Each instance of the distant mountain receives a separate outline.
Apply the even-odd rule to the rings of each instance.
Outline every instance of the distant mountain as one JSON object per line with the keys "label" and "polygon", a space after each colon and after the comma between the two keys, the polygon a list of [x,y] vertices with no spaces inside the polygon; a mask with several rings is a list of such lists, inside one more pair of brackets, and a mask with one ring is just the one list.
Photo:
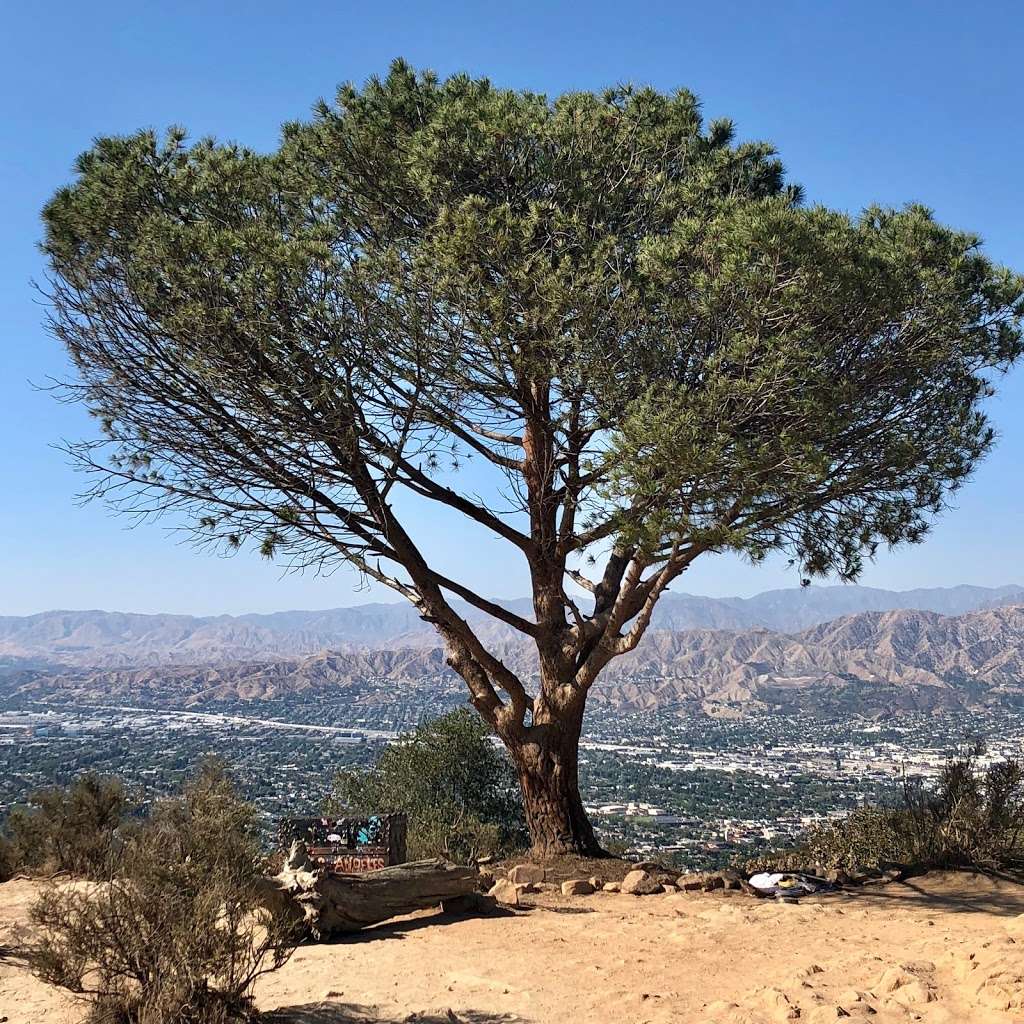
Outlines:
{"label": "distant mountain", "polygon": [[[859,714],[884,713],[899,708],[962,708],[1009,703],[1024,707],[1024,603],[953,616],[910,610],[860,613],[789,635],[768,629],[652,631],[634,652],[610,663],[594,689],[592,701],[614,708],[704,711],[798,708]],[[322,653],[304,658],[211,665],[43,670],[28,667],[8,673],[3,689],[44,698],[134,702],[171,706],[198,706],[215,701],[259,701],[312,691],[354,702],[400,698],[404,689],[461,692],[462,684],[447,667],[439,648],[408,646],[399,648]],[[527,679],[533,674],[533,653],[518,641],[498,647],[501,659]]]}
{"label": "distant mountain", "polygon": [[[11,662],[102,668],[168,665],[220,664],[299,658],[327,650],[345,652],[402,648],[434,648],[440,643],[435,631],[420,620],[414,608],[406,603],[378,603],[323,611],[292,611],[261,615],[199,617],[95,611],[52,611],[24,617],[0,617],[0,669]],[[856,612],[910,609],[954,615],[1024,600],[1024,586],[989,588],[967,586],[898,592],[855,586],[779,589],[748,598],[710,598],[669,592],[658,604],[651,627],[661,631],[767,629],[790,634]],[[516,638],[511,629],[460,602],[457,607],[490,643],[512,643]],[[529,617],[532,605],[526,598],[501,603]]]}

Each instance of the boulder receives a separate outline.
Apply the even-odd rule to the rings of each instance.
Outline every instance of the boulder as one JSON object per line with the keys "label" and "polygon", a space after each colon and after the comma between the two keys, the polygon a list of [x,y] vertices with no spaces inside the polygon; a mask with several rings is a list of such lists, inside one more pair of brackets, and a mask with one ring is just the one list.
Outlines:
{"label": "boulder", "polygon": [[607,882],[602,887],[602,891],[612,893],[619,893],[621,890],[621,883],[617,882]]}
{"label": "boulder", "polygon": [[626,875],[621,884],[621,892],[636,895],[646,895],[660,893],[662,889],[661,883],[646,870],[637,868]]}
{"label": "boulder", "polygon": [[588,895],[596,891],[589,881],[585,879],[573,879],[562,882],[561,891],[564,896],[573,896]]}
{"label": "boulder", "polygon": [[508,873],[508,880],[515,884],[530,883],[537,884],[545,881],[546,877],[546,872],[544,866],[528,863],[514,865]]}
{"label": "boulder", "polygon": [[741,874],[736,869],[728,868],[720,872],[719,876],[722,880],[724,888],[728,890],[740,890],[743,879]]}
{"label": "boulder", "polygon": [[689,874],[678,878],[675,883],[678,889],[689,892],[701,890],[704,882],[704,876],[700,874]]}
{"label": "boulder", "polygon": [[509,906],[519,906],[519,892],[515,884],[509,879],[500,880],[489,890],[488,895],[494,899],[499,903]]}

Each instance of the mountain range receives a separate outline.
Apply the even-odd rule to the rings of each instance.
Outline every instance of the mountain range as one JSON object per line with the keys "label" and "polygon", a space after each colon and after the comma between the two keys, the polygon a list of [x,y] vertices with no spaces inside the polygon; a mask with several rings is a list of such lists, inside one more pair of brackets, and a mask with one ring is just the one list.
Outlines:
{"label": "mountain range", "polygon": [[[935,709],[1024,702],[1024,587],[960,587],[899,593],[855,587],[773,591],[747,600],[670,595],[638,650],[609,664],[592,693],[594,703],[629,710],[662,709],[729,713],[757,708],[814,708],[873,714],[900,708]],[[52,612],[30,617],[0,619],[0,664],[3,690],[52,699],[110,699],[166,706],[194,706],[223,701],[261,701],[314,691],[358,704],[402,688],[460,692],[461,684],[447,667],[433,631],[404,606],[380,604],[340,610],[206,618],[93,612]],[[507,664],[529,679],[533,673],[532,651],[498,623],[487,628],[488,639]],[[508,603],[526,612],[526,601]],[[852,606],[854,614],[832,614]]]}
{"label": "mountain range", "polygon": [[[205,617],[97,611],[50,611],[24,617],[0,617],[0,661],[81,667],[110,667],[215,664],[297,658],[325,651],[348,652],[438,647],[439,637],[408,603],[375,603],[339,609]],[[668,592],[658,604],[650,627],[658,631],[765,629],[790,634],[851,614],[907,609],[952,615],[1024,601],[1024,586],[991,588],[964,586],[896,592],[857,586],[812,587],[771,590],[749,598],[713,598]],[[491,643],[511,643],[517,638],[512,630],[469,605],[456,601],[457,610]],[[528,617],[533,609],[526,598],[498,602]]]}

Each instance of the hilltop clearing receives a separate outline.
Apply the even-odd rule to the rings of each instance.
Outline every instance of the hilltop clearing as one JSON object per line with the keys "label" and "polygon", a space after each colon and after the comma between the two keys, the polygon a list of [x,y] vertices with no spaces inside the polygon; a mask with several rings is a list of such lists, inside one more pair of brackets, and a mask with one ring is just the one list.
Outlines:
{"label": "hilltop clearing", "polygon": [[[795,1020],[812,1024],[843,1019],[934,1024],[1018,1024],[1024,1020],[1024,886],[973,874],[933,874],[928,877],[787,904],[725,892],[638,897],[609,893],[573,898],[547,892],[525,898],[531,902],[518,910],[483,918],[449,918],[430,911],[396,920],[339,943],[302,946],[285,968],[262,981],[257,999],[274,1024],[355,1024],[359,1022],[420,1022],[424,1024],[766,1024]],[[9,963],[0,962],[0,1014],[11,1024],[78,1024],[81,1008]],[[11,942],[25,922],[36,884],[16,880],[0,886],[0,945]]]}

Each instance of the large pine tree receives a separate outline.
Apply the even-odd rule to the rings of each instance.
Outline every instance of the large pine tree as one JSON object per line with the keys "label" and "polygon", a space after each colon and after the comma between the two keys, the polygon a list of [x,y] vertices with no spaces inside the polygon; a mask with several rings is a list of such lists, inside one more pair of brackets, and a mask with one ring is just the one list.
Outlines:
{"label": "large pine tree", "polygon": [[[980,406],[996,376],[1021,354],[1022,280],[984,258],[975,237],[944,228],[924,208],[870,209],[858,216],[805,205],[767,144],[736,144],[728,121],[703,122],[693,95],[627,88],[549,98],[459,76],[441,82],[398,61],[385,79],[343,89],[308,122],[285,125],[280,149],[267,155],[207,140],[188,146],[181,131],[101,139],[78,160],[76,180],[45,208],[53,328],[78,366],[70,391],[100,417],[103,435],[70,448],[96,476],[94,492],[133,512],[177,512],[203,541],[235,548],[252,540],[265,555],[315,567],[344,562],[407,598],[436,629],[476,708],[509,748],[521,781],[533,842],[538,853],[599,850],[578,793],[577,750],[587,693],[608,661],[638,645],[661,593],[700,556],[733,550],[755,561],[783,549],[810,575],[855,576],[878,545],[917,541],[993,440]],[[532,581],[533,615],[510,612],[426,557],[414,534],[414,501],[439,503],[519,551]],[[458,611],[458,597],[524,636],[536,651],[535,671],[516,674]],[[483,466],[466,487],[452,467],[470,458]]]}

